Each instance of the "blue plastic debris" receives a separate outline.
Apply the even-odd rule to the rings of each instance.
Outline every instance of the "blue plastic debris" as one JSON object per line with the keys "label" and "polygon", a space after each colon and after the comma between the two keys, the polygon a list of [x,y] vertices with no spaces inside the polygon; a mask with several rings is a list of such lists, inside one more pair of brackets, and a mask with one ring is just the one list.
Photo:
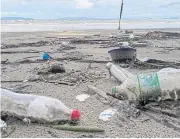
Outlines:
{"label": "blue plastic debris", "polygon": [[47,52],[44,52],[42,57],[44,61],[45,60],[49,60],[53,58],[50,56],[49,55],[49,54],[45,53]]}

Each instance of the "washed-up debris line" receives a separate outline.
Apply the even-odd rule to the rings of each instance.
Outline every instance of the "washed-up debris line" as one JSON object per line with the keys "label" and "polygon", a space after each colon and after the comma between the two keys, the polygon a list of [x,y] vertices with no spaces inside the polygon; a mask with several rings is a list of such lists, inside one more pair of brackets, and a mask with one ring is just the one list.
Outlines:
{"label": "washed-up debris line", "polygon": [[150,59],[144,62],[137,59],[132,63],[131,62],[130,68],[134,68],[145,69],[159,69],[166,68],[170,67],[180,69],[180,63],[176,62],[162,61],[163,60]]}
{"label": "washed-up debris line", "polygon": [[1,49],[13,48],[26,47],[39,47],[44,46],[51,45],[50,42],[46,41],[38,41],[40,42],[27,43],[13,44],[8,44],[10,45],[4,44],[3,43]]}
{"label": "washed-up debris line", "polygon": [[2,44],[1,49],[15,48],[26,47],[39,47],[48,46],[57,45],[60,47],[58,48],[62,50],[66,50],[75,49],[75,47],[70,44],[69,40],[73,39],[72,38],[68,38],[65,42],[64,39],[65,38],[61,38],[59,39],[47,41],[41,41],[29,43],[25,43],[13,44]]}
{"label": "washed-up debris line", "polygon": [[[58,58],[54,58],[51,60],[55,61],[70,60],[68,61],[81,60],[84,58],[82,57],[86,57],[88,56],[84,55],[81,53],[77,51],[75,51],[73,52],[67,53],[62,56],[64,57]],[[47,62],[42,59],[31,60],[26,58],[25,59],[14,61],[16,62],[11,62],[7,60],[5,61],[1,61],[1,64],[20,64],[35,63],[42,63]]]}
{"label": "washed-up debris line", "polygon": [[157,69],[168,68],[170,67],[180,69],[180,63],[178,62],[173,62],[158,60],[154,59],[150,59],[146,61],[142,61],[138,59],[135,60],[131,62],[123,62],[115,61],[114,63],[118,64],[119,65],[124,68],[139,69]]}
{"label": "washed-up debris line", "polygon": [[57,85],[59,81],[61,82],[73,84],[78,84],[88,82],[93,82],[97,80],[97,79],[104,78],[106,74],[101,72],[93,69],[97,67],[92,67],[90,68],[86,67],[85,69],[79,70],[75,70],[65,69],[63,65],[60,63],[57,62],[53,64],[47,64],[47,63],[39,67],[34,69],[31,76],[29,77],[28,81],[35,80],[39,80],[48,82],[52,83],[56,83],[57,80]]}
{"label": "washed-up debris line", "polygon": [[174,38],[179,38],[180,37],[180,33],[165,32],[159,31],[152,31],[154,32],[149,32],[142,38],[145,39],[159,39]]}

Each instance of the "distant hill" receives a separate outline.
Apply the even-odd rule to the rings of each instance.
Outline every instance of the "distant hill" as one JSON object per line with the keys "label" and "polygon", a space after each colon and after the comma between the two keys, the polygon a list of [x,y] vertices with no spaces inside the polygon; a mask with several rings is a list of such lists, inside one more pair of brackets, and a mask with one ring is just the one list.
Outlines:
{"label": "distant hill", "polygon": [[33,18],[29,18],[19,17],[2,17],[1,20],[33,20]]}

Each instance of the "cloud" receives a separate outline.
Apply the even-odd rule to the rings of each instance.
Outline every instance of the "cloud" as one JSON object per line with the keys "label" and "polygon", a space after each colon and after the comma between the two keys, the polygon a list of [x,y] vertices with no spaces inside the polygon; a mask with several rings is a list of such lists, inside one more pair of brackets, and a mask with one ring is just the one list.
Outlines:
{"label": "cloud", "polygon": [[75,0],[76,8],[81,9],[88,9],[93,7],[94,3],[89,1],[90,0]]}
{"label": "cloud", "polygon": [[[119,17],[119,13],[121,2],[121,0],[1,0],[3,16],[12,15],[23,15],[24,13],[28,13],[25,15],[31,16],[34,18],[45,18],[53,19],[51,18],[70,17],[70,16],[77,17],[84,17],[107,18],[117,18]],[[180,17],[179,12],[180,14],[180,7],[179,9],[180,0],[124,0],[123,18],[135,18],[135,19],[139,17],[144,18],[161,18],[168,17],[173,15],[174,16]],[[27,14],[29,13],[35,13],[33,14]]]}

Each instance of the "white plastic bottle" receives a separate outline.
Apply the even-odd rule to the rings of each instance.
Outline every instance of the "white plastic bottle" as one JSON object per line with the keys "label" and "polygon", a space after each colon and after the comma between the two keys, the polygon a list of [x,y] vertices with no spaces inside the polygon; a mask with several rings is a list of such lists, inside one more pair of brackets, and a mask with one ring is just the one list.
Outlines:
{"label": "white plastic bottle", "polygon": [[38,120],[36,121],[51,122],[63,120],[80,120],[80,114],[79,110],[74,110],[70,109],[64,105],[61,101],[57,99],[44,96],[33,95],[25,94],[14,93],[14,92],[4,89],[1,88],[1,112],[5,112],[10,114],[13,115],[17,116],[32,119]]}
{"label": "white plastic bottle", "polygon": [[[124,80],[124,82],[119,86],[112,88],[112,93],[118,97],[131,100],[140,100],[144,101],[155,100],[159,99],[164,100],[170,99],[171,100],[176,100],[180,99],[180,71],[179,69],[175,69],[170,68],[166,69],[163,69],[158,72],[135,75],[132,74]],[[121,69],[121,72],[117,72],[117,70],[115,75],[117,77],[122,74],[123,71]],[[115,73],[115,72],[113,68],[110,69]]]}

